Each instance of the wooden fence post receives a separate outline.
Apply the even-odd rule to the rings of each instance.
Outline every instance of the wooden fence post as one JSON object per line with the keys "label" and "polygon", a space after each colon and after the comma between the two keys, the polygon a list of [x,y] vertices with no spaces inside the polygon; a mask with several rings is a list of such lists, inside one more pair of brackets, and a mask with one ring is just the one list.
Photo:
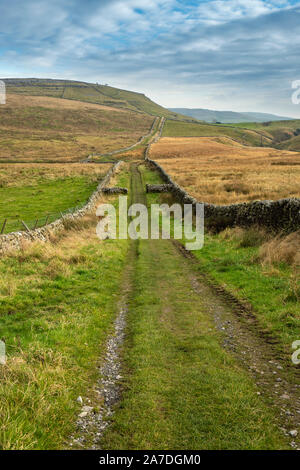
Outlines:
{"label": "wooden fence post", "polygon": [[21,220],[21,222],[27,231],[30,232],[30,229],[29,228],[23,220]]}
{"label": "wooden fence post", "polygon": [[6,226],[7,220],[8,219],[5,219],[3,225],[2,224],[1,235],[2,235]]}

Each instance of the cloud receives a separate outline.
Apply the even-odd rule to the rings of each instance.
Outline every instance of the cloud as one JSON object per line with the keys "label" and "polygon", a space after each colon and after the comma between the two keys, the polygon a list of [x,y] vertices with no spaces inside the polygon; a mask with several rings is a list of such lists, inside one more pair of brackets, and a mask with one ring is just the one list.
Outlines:
{"label": "cloud", "polygon": [[144,92],[167,106],[183,106],[206,107],[297,113],[290,101],[290,81],[300,79],[298,68],[300,2],[273,0],[215,0],[211,1],[167,0],[91,0],[84,2],[77,0],[53,0],[49,2],[42,0],[13,0],[9,3],[1,1],[0,32],[1,75],[57,77],[108,82],[113,85]]}
{"label": "cloud", "polygon": [[227,1],[219,0],[203,3],[197,8],[198,19],[206,24],[215,24],[226,23],[231,20],[240,19],[248,17],[255,17],[275,11],[286,2],[280,2],[256,0],[231,0]]}

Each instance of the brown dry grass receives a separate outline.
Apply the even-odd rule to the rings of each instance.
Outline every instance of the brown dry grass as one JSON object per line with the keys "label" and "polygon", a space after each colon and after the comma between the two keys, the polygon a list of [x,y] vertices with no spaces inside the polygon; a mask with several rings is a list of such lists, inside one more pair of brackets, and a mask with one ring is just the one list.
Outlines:
{"label": "brown dry grass", "polygon": [[144,158],[144,154],[145,150],[144,146],[140,146],[131,150],[118,155],[118,159],[125,160],[141,160]]}
{"label": "brown dry grass", "polygon": [[65,109],[70,110],[87,109],[106,110],[116,112],[126,112],[126,110],[121,109],[104,105],[94,103],[90,103],[73,100],[65,99],[43,96],[36,96],[20,95],[12,93],[7,93],[7,105],[14,108],[27,106],[32,107],[32,106],[56,109]]}
{"label": "brown dry grass", "polygon": [[273,238],[262,245],[260,249],[259,255],[261,260],[263,264],[271,264],[283,262],[294,266],[300,269],[300,231],[298,231],[283,237],[279,236]]}
{"label": "brown dry grass", "polygon": [[234,241],[239,248],[255,247],[259,247],[257,260],[261,262],[263,266],[269,266],[284,263],[293,267],[297,271],[299,272],[300,266],[300,230],[287,234],[281,234],[275,235],[268,231],[262,227],[255,226],[248,228],[237,227],[231,228],[227,228],[219,234],[220,240],[225,240]]}
{"label": "brown dry grass", "polygon": [[152,146],[150,157],[159,162],[175,180],[192,195],[201,201],[219,204],[226,204],[265,199],[275,200],[290,197],[300,197],[300,153],[277,150],[273,148],[265,148],[244,146],[226,137],[221,138],[163,138],[157,143]]}
{"label": "brown dry grass", "polygon": [[144,115],[90,103],[46,97],[28,96],[7,94],[7,105],[0,107],[0,160],[51,161],[76,161],[95,153],[107,153],[113,150],[128,146],[138,141],[140,137],[148,132],[153,121],[151,116]]}

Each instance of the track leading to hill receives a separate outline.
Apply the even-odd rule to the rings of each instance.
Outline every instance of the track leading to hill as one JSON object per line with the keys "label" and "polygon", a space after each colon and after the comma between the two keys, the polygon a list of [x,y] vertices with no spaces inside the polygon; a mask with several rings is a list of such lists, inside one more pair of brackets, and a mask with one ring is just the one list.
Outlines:
{"label": "track leading to hill", "polygon": [[[280,415],[280,407],[271,403],[268,388],[264,388],[269,379],[261,380],[262,375],[272,368],[269,362],[273,357],[269,350],[259,346],[260,341],[242,328],[237,321],[232,307],[226,306],[222,297],[213,291],[199,273],[199,268],[169,240],[137,240],[130,267],[130,291],[126,293],[128,306],[126,336],[122,357],[122,394],[111,423],[96,447],[106,449],[273,449],[290,448],[292,438],[288,437],[288,430],[296,423],[284,421],[287,427],[283,429],[283,421],[287,418]],[[145,203],[144,183],[137,164],[131,164],[131,202]],[[253,358],[250,353],[253,349],[260,380],[250,373],[247,366],[239,357],[245,354],[252,367]],[[241,341],[234,341],[237,333]],[[287,385],[283,380],[283,388]],[[291,388],[289,393],[295,393]]]}
{"label": "track leading to hill", "polygon": [[99,158],[108,157],[120,154],[127,151],[132,150],[140,145],[146,144],[149,138],[151,142],[156,135],[160,137],[163,125],[166,119],[157,117],[155,117],[149,133],[143,136],[135,143],[130,146],[112,151],[112,152],[101,154],[93,154],[89,155],[86,159],[82,160],[82,163],[94,163],[93,158]]}

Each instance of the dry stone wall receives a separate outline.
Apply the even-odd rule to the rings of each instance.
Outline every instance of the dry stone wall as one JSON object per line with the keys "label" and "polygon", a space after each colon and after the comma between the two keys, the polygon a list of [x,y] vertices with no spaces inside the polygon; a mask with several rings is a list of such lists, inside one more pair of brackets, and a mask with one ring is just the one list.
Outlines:
{"label": "dry stone wall", "polygon": [[102,194],[108,194],[112,195],[117,194],[128,194],[128,189],[123,187],[106,187],[102,188]]}
{"label": "dry stone wall", "polygon": [[172,184],[146,184],[146,192],[149,193],[158,193],[169,192],[173,190],[173,188]]}
{"label": "dry stone wall", "polygon": [[96,207],[98,200],[104,189],[109,184],[111,179],[124,162],[120,161],[113,165],[98,186],[95,192],[93,193],[84,207],[71,214],[69,214],[43,227],[30,231],[23,231],[0,235],[0,255],[5,253],[8,249],[15,248],[20,248],[24,240],[31,241],[37,241],[35,240],[45,241],[49,240],[50,235],[64,229],[64,221],[67,219],[76,219],[84,216]]}

